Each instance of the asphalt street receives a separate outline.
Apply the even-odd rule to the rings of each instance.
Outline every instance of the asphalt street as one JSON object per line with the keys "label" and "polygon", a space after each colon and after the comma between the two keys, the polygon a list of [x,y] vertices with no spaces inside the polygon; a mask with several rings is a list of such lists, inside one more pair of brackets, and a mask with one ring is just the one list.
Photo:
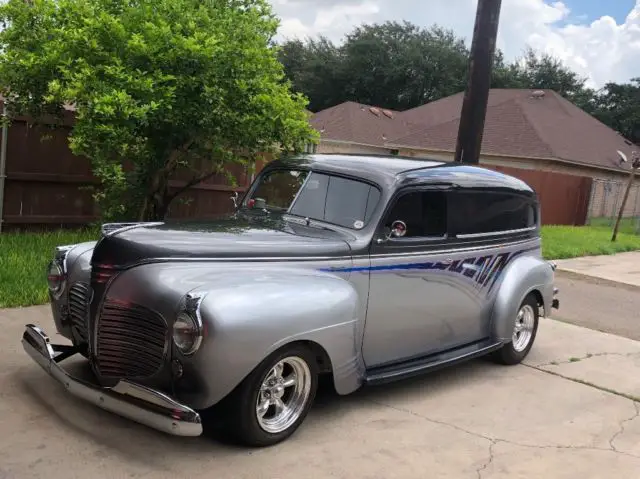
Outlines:
{"label": "asphalt street", "polygon": [[558,320],[600,331],[614,334],[640,341],[640,288],[577,275],[561,271],[556,271],[556,284],[560,291],[560,310],[553,310],[553,317]]}

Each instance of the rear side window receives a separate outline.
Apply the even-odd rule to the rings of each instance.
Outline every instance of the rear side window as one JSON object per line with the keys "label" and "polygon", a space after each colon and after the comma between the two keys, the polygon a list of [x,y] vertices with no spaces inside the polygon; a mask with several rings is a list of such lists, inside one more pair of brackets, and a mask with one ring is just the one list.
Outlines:
{"label": "rear side window", "polygon": [[537,222],[536,215],[537,211],[535,203],[532,199],[525,196],[506,192],[468,192],[460,191],[451,193],[449,199],[449,212],[450,234],[458,236],[497,233],[536,227]]}

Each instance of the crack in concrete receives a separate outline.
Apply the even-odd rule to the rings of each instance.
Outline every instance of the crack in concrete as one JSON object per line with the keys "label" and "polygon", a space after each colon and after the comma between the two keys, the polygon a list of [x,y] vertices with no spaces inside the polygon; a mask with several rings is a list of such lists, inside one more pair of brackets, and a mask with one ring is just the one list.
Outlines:
{"label": "crack in concrete", "polygon": [[609,441],[610,446],[613,451],[620,452],[615,446],[615,442],[625,431],[625,424],[630,422],[634,420],[640,416],[640,403],[636,402],[632,402],[635,408],[635,414],[629,418],[622,421],[619,424],[620,429],[613,435]]}
{"label": "crack in concrete", "polygon": [[497,440],[490,440],[489,448],[488,453],[489,453],[489,457],[487,461],[477,469],[476,470],[477,475],[478,479],[482,479],[482,472],[488,468],[492,463],[494,459],[493,447],[497,444]]}
{"label": "crack in concrete", "polygon": [[552,371],[548,369],[543,369],[542,367],[525,364],[523,362],[522,366],[530,368],[546,374],[548,374],[568,380],[573,382],[591,387],[598,390],[622,397],[629,400],[633,402],[640,402],[640,397],[634,396],[634,395],[618,391],[602,386],[595,384],[585,380],[570,377],[565,375],[558,372]]}
{"label": "crack in concrete", "polygon": [[[640,406],[638,402],[632,401],[633,405],[636,410],[635,414],[630,418],[622,420],[619,424],[621,430],[616,432],[609,441],[610,448],[603,447],[587,446],[559,445],[542,445],[522,443],[501,438],[491,437],[487,435],[469,430],[455,424],[431,418],[408,409],[373,400],[369,400],[371,403],[415,416],[431,423],[451,428],[473,437],[488,441],[489,443],[488,460],[476,469],[478,479],[482,479],[482,472],[486,470],[492,463],[494,459],[494,447],[499,444],[502,443],[525,448],[554,450],[579,450],[607,452],[622,455],[640,460],[640,455],[634,454],[619,450],[613,446],[613,442],[624,432],[624,424],[633,420],[640,416]],[[541,370],[543,373],[548,371]]]}
{"label": "crack in concrete", "polygon": [[562,361],[556,360],[546,363],[531,365],[523,363],[523,365],[535,368],[539,368],[551,366],[555,366],[574,363],[589,359],[596,357],[610,356],[627,357],[632,357],[640,354],[640,352],[635,352],[623,354],[624,353],[608,352],[602,352],[600,353],[588,353],[583,356],[570,358],[569,360]]}

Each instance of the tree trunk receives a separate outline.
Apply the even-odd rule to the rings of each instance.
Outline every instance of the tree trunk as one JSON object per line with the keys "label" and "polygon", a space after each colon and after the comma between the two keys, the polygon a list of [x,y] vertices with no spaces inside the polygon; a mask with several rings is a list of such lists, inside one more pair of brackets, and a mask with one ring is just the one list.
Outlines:
{"label": "tree trunk", "polygon": [[147,195],[144,200],[140,211],[138,220],[142,222],[149,221],[163,221],[167,213],[169,204],[168,181],[169,174],[166,171],[162,170],[157,172],[152,181]]}
{"label": "tree trunk", "polygon": [[618,231],[620,223],[622,219],[630,191],[634,181],[636,169],[634,164],[632,167],[626,188],[623,198],[622,202],[614,227],[611,241],[614,242],[617,240]]}

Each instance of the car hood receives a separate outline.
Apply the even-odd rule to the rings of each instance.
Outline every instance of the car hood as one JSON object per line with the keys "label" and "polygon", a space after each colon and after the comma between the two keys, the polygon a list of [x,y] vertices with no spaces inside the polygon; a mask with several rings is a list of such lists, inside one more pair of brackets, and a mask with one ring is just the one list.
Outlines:
{"label": "car hood", "polygon": [[206,222],[171,222],[134,225],[117,230],[103,236],[96,246],[93,255],[92,264],[104,267],[122,267],[136,263],[169,259],[229,259],[233,258],[254,259],[287,259],[301,257],[342,257],[350,255],[350,248],[347,242],[348,236],[336,231],[307,225],[285,220],[279,215],[259,216],[235,214],[214,221]]}

